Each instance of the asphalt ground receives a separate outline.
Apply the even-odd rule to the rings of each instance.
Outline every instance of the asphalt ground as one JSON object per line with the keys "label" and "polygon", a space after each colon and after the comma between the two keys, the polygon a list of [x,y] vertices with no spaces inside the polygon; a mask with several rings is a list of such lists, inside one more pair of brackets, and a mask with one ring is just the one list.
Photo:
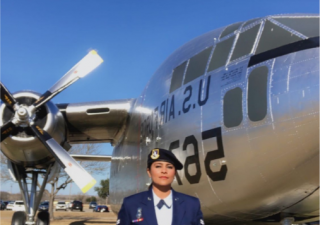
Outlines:
{"label": "asphalt ground", "polygon": [[[93,212],[93,210],[88,208],[89,207],[84,207],[83,211],[81,213],[79,210],[69,211],[54,211],[54,215],[55,219],[54,221],[50,221],[50,225],[98,225],[102,224],[111,225],[116,225],[116,223],[117,215],[112,212],[102,212],[104,213]],[[9,210],[4,210],[6,211],[0,211],[0,225],[11,225],[11,219],[14,212]]]}

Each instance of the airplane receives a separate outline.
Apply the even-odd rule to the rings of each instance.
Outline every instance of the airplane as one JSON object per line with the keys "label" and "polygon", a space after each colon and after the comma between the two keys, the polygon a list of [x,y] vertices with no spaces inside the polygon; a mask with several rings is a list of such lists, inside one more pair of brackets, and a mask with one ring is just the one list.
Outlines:
{"label": "airplane", "polygon": [[[152,148],[163,148],[172,151],[183,164],[185,169],[178,171],[172,187],[176,190],[199,198],[205,224],[310,224],[318,224],[319,218],[319,14],[285,14],[267,16],[236,23],[206,33],[188,42],[169,56],[156,71],[138,98],[71,104],[54,104],[49,100],[79,78],[75,72],[78,64],[73,68],[43,95],[23,90],[12,95],[1,83],[1,99],[3,103],[0,108],[1,140],[1,150],[9,158],[8,169],[19,182],[27,207],[27,218],[21,214],[12,217],[16,224],[35,224],[34,210],[43,191],[44,185],[36,197],[36,186],[32,184],[30,198],[23,180],[26,173],[33,173],[33,184],[37,173],[45,173],[45,183],[55,175],[60,167],[64,168],[84,192],[93,184],[92,178],[75,160],[86,156],[71,157],[67,151],[73,143],[111,143],[114,147],[111,159],[109,204],[114,212],[119,212],[124,197],[146,190],[151,182],[146,172],[148,154]],[[93,51],[94,60],[96,66],[103,60]],[[37,217],[36,224],[48,224],[49,220]],[[77,174],[87,178],[78,181]],[[106,155],[100,160],[110,160]],[[96,157],[87,156],[88,161]]]}

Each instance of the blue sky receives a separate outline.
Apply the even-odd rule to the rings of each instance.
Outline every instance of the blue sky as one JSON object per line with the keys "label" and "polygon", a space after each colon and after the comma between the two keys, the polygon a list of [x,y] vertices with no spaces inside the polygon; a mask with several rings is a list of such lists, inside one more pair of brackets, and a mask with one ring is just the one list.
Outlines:
{"label": "blue sky", "polygon": [[[32,90],[43,94],[47,90],[91,49],[96,49],[104,60],[103,64],[88,76],[78,81],[53,99],[53,103],[68,103],[98,101],[138,97],[152,75],[165,59],[176,49],[190,40],[208,31],[234,23],[268,15],[288,13],[319,13],[319,0],[241,0],[226,0],[222,1],[210,0],[179,0],[173,1],[163,0],[159,1],[151,0],[63,0],[48,1],[1,0],[1,80],[11,92],[23,90]],[[1,185],[3,191],[11,191],[11,182]],[[108,145],[104,145],[104,154],[112,154],[112,148]],[[104,179],[109,175],[106,171],[106,175],[95,176],[96,180]],[[12,186],[12,192],[18,192],[18,186],[15,182]],[[72,193],[76,194],[81,191],[74,184]],[[69,188],[59,194],[69,194]],[[95,194],[92,188],[88,194]]]}

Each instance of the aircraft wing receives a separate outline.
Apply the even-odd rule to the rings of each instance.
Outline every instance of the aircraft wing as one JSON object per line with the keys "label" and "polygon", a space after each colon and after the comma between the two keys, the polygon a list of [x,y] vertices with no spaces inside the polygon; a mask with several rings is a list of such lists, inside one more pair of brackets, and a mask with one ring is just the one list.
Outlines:
{"label": "aircraft wing", "polygon": [[113,156],[101,155],[85,155],[75,154],[71,154],[69,155],[75,159],[75,160],[80,161],[102,161],[106,162],[111,161],[112,157]]}
{"label": "aircraft wing", "polygon": [[127,120],[130,114],[130,111],[136,99],[125,99],[122,100],[82,103],[70,104],[57,104],[60,111],[63,114],[67,127],[66,137],[68,142],[72,144],[89,143],[111,143],[113,146],[119,140],[125,129]]}

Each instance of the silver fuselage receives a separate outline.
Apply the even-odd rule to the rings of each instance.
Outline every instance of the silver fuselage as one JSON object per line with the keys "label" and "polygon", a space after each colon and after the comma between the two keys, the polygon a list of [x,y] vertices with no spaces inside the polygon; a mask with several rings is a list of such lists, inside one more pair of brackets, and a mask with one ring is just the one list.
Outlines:
{"label": "silver fuselage", "polygon": [[[119,211],[123,198],[129,195],[146,190],[151,181],[146,172],[147,156],[151,149],[156,148],[170,149],[184,165],[184,169],[179,171],[172,187],[177,191],[198,197],[206,221],[220,221],[233,223],[234,220],[252,220],[264,218],[281,212],[318,214],[319,204],[318,197],[319,175],[319,48],[313,48],[294,52],[262,61],[254,65],[248,66],[250,60],[257,48],[263,27],[268,19],[264,18],[254,22],[262,25],[255,40],[251,53],[232,61],[232,53],[235,49],[234,43],[226,64],[209,72],[210,61],[223,29],[214,30],[193,40],[180,48],[167,59],[156,72],[131,109],[126,132],[114,150],[111,171],[110,203],[115,212]],[[214,47],[206,64],[205,73],[178,88],[170,93],[170,84],[175,69],[183,63],[190,64],[189,59],[212,46]],[[249,92],[249,77],[256,68],[266,68],[266,115],[262,118],[254,119],[249,114],[248,99],[253,98]],[[237,88],[241,91],[241,114],[239,123],[231,121],[227,127],[224,105],[226,93]],[[290,211],[290,207],[303,200],[313,198],[311,202],[305,201],[306,207],[301,206],[304,210]],[[238,38],[239,30],[227,36]],[[184,71],[183,79],[187,79]]]}

